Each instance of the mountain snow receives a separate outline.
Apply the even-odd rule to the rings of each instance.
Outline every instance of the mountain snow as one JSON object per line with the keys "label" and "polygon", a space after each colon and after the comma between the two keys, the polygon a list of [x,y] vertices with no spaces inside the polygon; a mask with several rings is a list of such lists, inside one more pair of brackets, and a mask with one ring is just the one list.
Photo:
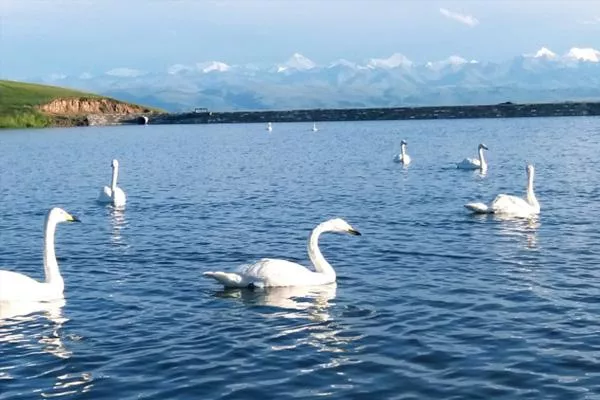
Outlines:
{"label": "mountain snow", "polygon": [[410,67],[414,64],[408,58],[403,55],[399,53],[395,53],[387,59],[379,59],[375,58],[371,59],[367,62],[367,67],[371,69],[381,68],[385,69],[389,69],[396,68],[401,66],[406,67]]}
{"label": "mountain snow", "polygon": [[168,67],[167,72],[170,75],[175,75],[179,74],[183,72],[187,72],[193,70],[191,67],[185,65],[179,64],[175,64]]}
{"label": "mountain snow", "polygon": [[547,48],[543,47],[537,51],[507,60],[481,63],[455,55],[442,60],[423,63],[414,63],[402,54],[396,53],[387,58],[372,58],[359,63],[342,59],[321,66],[297,52],[283,63],[275,64],[262,63],[231,65],[218,61],[171,65],[166,70],[145,72],[137,69],[122,67],[105,72],[93,71],[66,76],[57,72],[51,76],[29,78],[31,82],[50,83],[90,91],[174,111],[190,110],[199,105],[217,110],[237,110],[315,108],[379,107],[410,105],[493,104],[507,101],[518,102],[534,102],[600,99],[600,51],[590,48],[573,47],[565,55],[558,55]]}
{"label": "mountain snow", "polygon": [[[448,66],[459,66],[470,63],[465,59],[457,55],[453,55],[444,60],[431,62],[428,62],[424,65],[428,68],[435,70],[439,70],[444,68]],[[475,63],[478,61],[472,60],[471,63]]]}
{"label": "mountain snow", "polygon": [[595,63],[600,62],[600,51],[592,48],[582,48],[572,47],[569,51],[565,56],[567,58],[578,60],[580,61],[595,62]]}
{"label": "mountain snow", "polygon": [[303,71],[312,69],[317,66],[313,61],[302,55],[298,53],[294,53],[286,62],[277,66],[277,72],[281,72],[289,70],[294,70]]}
{"label": "mountain snow", "polygon": [[230,66],[222,62],[214,61],[210,61],[212,62],[198,63],[196,65],[197,69],[201,71],[203,73],[207,73],[215,71],[218,72],[225,72],[230,70],[231,68]]}
{"label": "mountain snow", "polygon": [[557,54],[545,47],[542,47],[537,51],[533,57],[536,58],[542,58],[553,59],[557,57]]}

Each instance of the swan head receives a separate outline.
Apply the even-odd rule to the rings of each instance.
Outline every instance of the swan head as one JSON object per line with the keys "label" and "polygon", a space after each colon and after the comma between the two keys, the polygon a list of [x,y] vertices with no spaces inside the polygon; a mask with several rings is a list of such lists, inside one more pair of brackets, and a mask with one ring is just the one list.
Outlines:
{"label": "swan head", "polygon": [[54,221],[58,223],[65,222],[81,222],[80,219],[75,216],[72,215],[61,208],[55,207],[50,210],[48,215],[48,219]]}
{"label": "swan head", "polygon": [[533,176],[534,172],[534,166],[531,164],[526,164],[526,171],[528,175],[529,176]]}
{"label": "swan head", "polygon": [[481,143],[478,148],[480,149],[489,150],[487,146],[485,144]]}
{"label": "swan head", "polygon": [[336,218],[329,220],[322,224],[323,230],[333,232],[345,233],[356,236],[360,236],[362,234],[358,230],[354,229],[351,225],[344,220],[340,218]]}
{"label": "swan head", "polygon": [[113,159],[111,164],[112,168],[118,168],[119,165],[118,160],[114,159]]}
{"label": "swan head", "polygon": [[407,145],[407,141],[406,140],[402,140],[401,142],[401,146],[402,145],[406,146]]}

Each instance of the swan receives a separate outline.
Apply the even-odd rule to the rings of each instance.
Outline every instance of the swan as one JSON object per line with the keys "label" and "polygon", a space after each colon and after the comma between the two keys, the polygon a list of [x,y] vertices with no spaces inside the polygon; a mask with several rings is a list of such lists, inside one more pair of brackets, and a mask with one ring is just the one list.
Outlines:
{"label": "swan", "polygon": [[526,168],[528,178],[527,183],[526,198],[503,194],[498,195],[489,205],[481,203],[469,203],[464,206],[475,213],[486,214],[498,214],[524,218],[528,218],[536,215],[540,213],[540,205],[535,195],[533,187],[534,175],[534,165],[528,164]]}
{"label": "swan", "polygon": [[484,144],[479,144],[478,149],[478,154],[479,158],[477,159],[470,158],[466,158],[462,161],[456,164],[458,169],[468,169],[473,170],[477,169],[486,170],[487,168],[487,164],[485,160],[483,150],[488,150],[488,147]]}
{"label": "swan", "polygon": [[411,158],[410,157],[406,152],[406,148],[407,144],[406,140],[402,140],[401,143],[401,153],[396,155],[394,158],[394,162],[399,163],[403,163],[401,164],[407,165],[411,162]]}
{"label": "swan", "polygon": [[272,123],[270,122],[268,122],[266,130],[270,132],[271,132],[273,128],[272,127]]}
{"label": "swan", "polygon": [[322,223],[313,229],[308,241],[308,251],[309,257],[314,266],[315,272],[299,264],[279,259],[262,259],[253,264],[241,266],[235,273],[217,272],[204,272],[203,276],[213,278],[226,287],[277,287],[326,285],[336,281],[336,274],[332,266],[326,261],[318,247],[318,240],[320,235],[325,232],[332,232],[347,233],[353,235],[362,235],[341,218],[335,218]]}
{"label": "swan", "polygon": [[313,123],[313,127],[312,130],[313,132],[317,132],[318,130],[317,125],[316,127],[316,123]]}
{"label": "swan", "polygon": [[44,258],[45,282],[39,282],[25,275],[15,272],[4,270],[0,270],[0,302],[11,301],[49,301],[63,298],[64,282],[61,276],[55,254],[54,241],[55,230],[58,223],[65,222],[81,222],[78,218],[72,215],[60,208],[52,208],[47,214],[44,227]]}
{"label": "swan", "polygon": [[106,186],[102,189],[99,196],[98,201],[102,203],[109,203],[116,207],[123,207],[126,203],[126,196],[123,190],[117,186],[118,171],[119,165],[118,161],[115,159],[113,159],[111,164],[112,168],[112,178],[110,187]]}

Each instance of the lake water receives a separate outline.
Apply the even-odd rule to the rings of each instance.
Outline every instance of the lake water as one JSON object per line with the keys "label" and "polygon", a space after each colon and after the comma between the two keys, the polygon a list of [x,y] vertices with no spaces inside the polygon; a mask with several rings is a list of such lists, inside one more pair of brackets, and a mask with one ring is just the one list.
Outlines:
{"label": "lake water", "polygon": [[[596,167],[600,148],[600,118],[571,118],[335,123],[321,123],[319,132],[311,132],[312,124],[276,124],[269,134],[263,124],[147,126],[0,131],[0,266],[42,279],[42,225],[48,208],[59,205],[84,220],[82,224],[61,224],[57,231],[57,255],[66,286],[64,304],[52,304],[27,316],[0,321],[0,399],[28,399],[46,397],[105,399],[254,399],[258,398],[481,399],[599,399],[600,387],[600,170]],[[201,277],[203,271],[228,270],[263,257],[277,257],[308,264],[305,241],[314,225],[339,215],[364,234],[359,237],[323,234],[320,248],[338,273],[337,288],[315,290],[225,291],[214,281]],[[537,220],[523,221],[471,216],[462,206],[469,201],[490,201],[497,193],[525,194],[525,161],[536,164],[535,189],[543,211]],[[112,157],[120,160],[119,184],[129,197],[123,213],[95,203],[100,187],[109,184]],[[480,141],[490,147],[488,175],[453,169],[453,163],[475,155]],[[403,138],[414,161],[407,169],[391,161]]]}

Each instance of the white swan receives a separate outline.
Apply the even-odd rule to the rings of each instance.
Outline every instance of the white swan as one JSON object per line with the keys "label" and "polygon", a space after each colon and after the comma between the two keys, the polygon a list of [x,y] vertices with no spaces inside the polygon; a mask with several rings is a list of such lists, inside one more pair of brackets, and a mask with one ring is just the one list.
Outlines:
{"label": "white swan", "polygon": [[299,264],[279,259],[262,259],[254,264],[241,266],[238,271],[233,273],[219,272],[204,272],[204,276],[213,278],[227,287],[274,287],[297,286],[310,286],[330,284],[336,281],[336,273],[330,264],[326,261],[318,247],[318,237],[325,232],[334,232],[347,233],[353,235],[361,235],[358,231],[351,227],[347,222],[340,218],[335,218],[322,223],[313,229],[308,241],[308,251],[309,257],[314,266],[315,272]]}
{"label": "white swan", "polygon": [[533,185],[534,177],[534,169],[533,165],[527,165],[526,169],[528,177],[526,195],[526,199],[512,195],[500,194],[488,205],[481,203],[469,203],[464,206],[475,213],[490,214],[498,214],[516,217],[527,218],[534,216],[540,213],[540,205],[534,193]]}
{"label": "white swan", "polygon": [[117,186],[118,171],[119,165],[118,161],[115,159],[113,159],[111,164],[112,168],[112,178],[110,187],[104,186],[100,193],[98,201],[102,203],[109,203],[116,207],[123,207],[126,203],[126,196],[123,190]]}
{"label": "white swan", "polygon": [[473,170],[477,169],[486,170],[487,168],[487,164],[485,160],[483,150],[488,150],[487,146],[483,144],[479,144],[478,149],[478,154],[479,158],[477,159],[470,158],[466,158],[462,161],[456,164],[458,169],[466,169]]}
{"label": "white swan", "polygon": [[318,129],[315,122],[314,121],[312,131],[315,132],[319,131],[318,130]]}
{"label": "white swan", "polygon": [[79,219],[60,208],[52,208],[48,213],[45,221],[44,232],[44,260],[45,282],[39,282],[25,275],[15,272],[4,270],[0,270],[0,302],[7,301],[48,301],[63,298],[64,282],[61,276],[55,254],[54,241],[55,230],[58,223],[65,222],[80,222]]}
{"label": "white swan", "polygon": [[394,162],[399,163],[403,163],[401,164],[407,165],[411,162],[411,158],[410,157],[406,152],[407,143],[404,139],[401,142],[401,150],[400,154],[395,155],[394,160]]}
{"label": "white swan", "polygon": [[268,122],[266,130],[270,132],[271,132],[273,128],[272,127],[272,123],[270,122]]}

